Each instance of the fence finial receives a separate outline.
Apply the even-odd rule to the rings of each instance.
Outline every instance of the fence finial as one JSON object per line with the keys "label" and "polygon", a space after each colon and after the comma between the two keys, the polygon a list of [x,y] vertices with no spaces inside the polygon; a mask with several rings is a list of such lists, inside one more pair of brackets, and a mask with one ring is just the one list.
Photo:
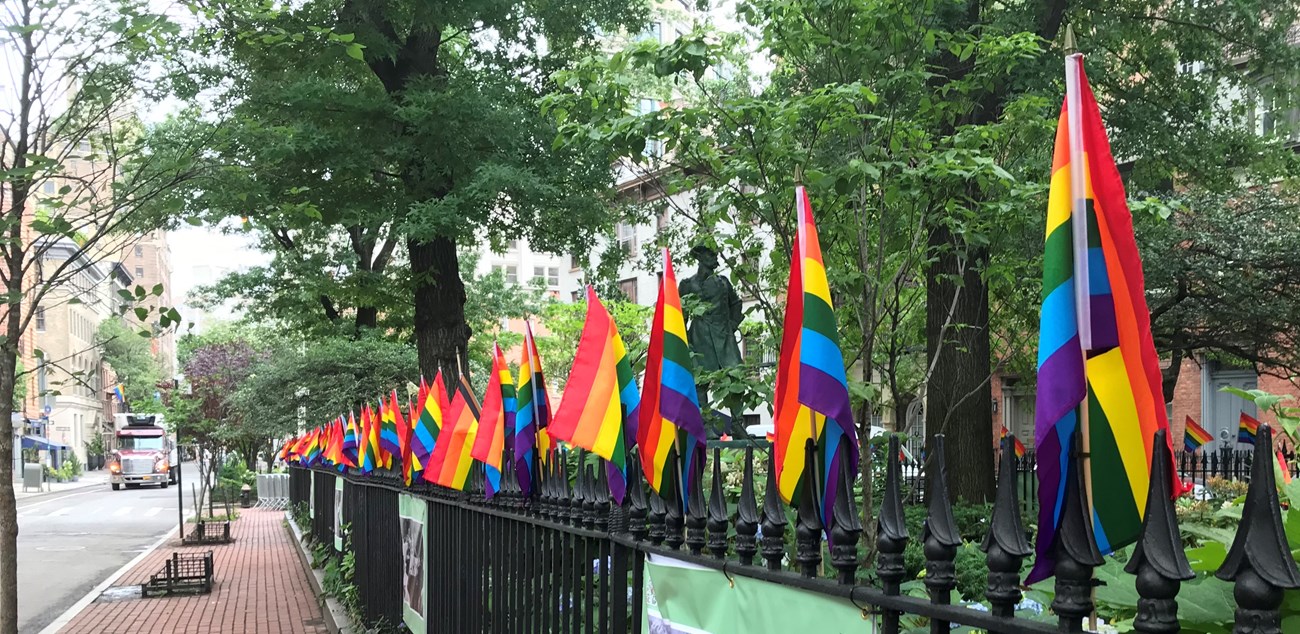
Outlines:
{"label": "fence finial", "polygon": [[[664,524],[666,545],[673,550],[679,549],[685,542],[683,531],[684,526],[683,522],[682,497],[686,493],[681,490],[680,480],[670,479],[666,486],[661,484],[661,490],[667,493],[664,500],[665,506],[665,520]],[[670,465],[667,473],[678,473],[678,464],[681,458],[676,449],[671,449],[667,459]]]}
{"label": "fence finial", "polygon": [[[863,529],[856,505],[853,485],[857,477],[857,473],[850,469],[840,469],[841,481],[835,495],[832,512],[833,523],[830,529],[832,566],[838,571],[837,580],[844,585],[854,584],[858,565],[857,544]],[[848,464],[848,445],[842,445],[839,449],[842,453],[843,464]]]}
{"label": "fence finial", "polygon": [[[1051,606],[1061,622],[1062,631],[1076,632],[1082,630],[1082,620],[1093,612],[1092,590],[1096,584],[1093,578],[1093,569],[1104,562],[1097,548],[1083,483],[1082,460],[1075,458],[1067,472],[1063,507],[1059,526],[1053,545],[1055,560],[1055,583],[1056,595]],[[1077,447],[1082,439],[1077,431],[1071,440]]]}
{"label": "fence finial", "polygon": [[961,543],[961,536],[956,526],[947,490],[944,434],[933,435],[928,453],[930,457],[927,519],[923,526],[922,538],[926,570],[924,582],[933,603],[945,605],[951,603],[951,592],[956,587],[955,568],[956,549]]}
{"label": "fence finial", "polygon": [[[1282,523],[1273,467],[1272,430],[1267,424],[1260,426],[1257,436],[1250,482],[1237,532],[1223,564],[1215,574],[1219,579],[1235,582],[1234,593],[1238,606],[1235,614],[1238,632],[1247,631],[1260,634],[1280,633],[1280,608],[1284,595],[1283,590],[1300,587],[1300,573],[1290,552]],[[1242,630],[1242,624],[1252,624],[1254,629]]]}
{"label": "fence finial", "polygon": [[810,578],[816,576],[818,568],[822,560],[821,551],[821,535],[823,528],[819,510],[817,487],[813,485],[817,475],[814,467],[817,463],[815,458],[816,450],[812,439],[808,439],[805,444],[805,464],[809,470],[805,475],[806,481],[802,487],[796,517],[795,535],[796,557],[802,576]]}
{"label": "fence finial", "polygon": [[784,532],[788,523],[785,513],[785,507],[779,495],[774,448],[768,451],[767,473],[763,509],[761,548],[762,556],[766,562],[768,570],[777,571],[781,570],[781,563],[785,556]]}
{"label": "fence finial", "polygon": [[707,523],[707,518],[703,490],[703,484],[705,453],[693,453],[691,463],[684,466],[683,473],[689,471],[692,475],[689,479],[688,491],[686,493],[688,501],[686,513],[686,543],[691,553],[697,556],[701,554],[706,544],[705,530]]}
{"label": "fence finial", "polygon": [[1148,497],[1141,534],[1125,570],[1137,576],[1136,587],[1140,597],[1134,627],[1138,632],[1171,633],[1180,631],[1175,598],[1183,581],[1195,577],[1187,561],[1178,527],[1172,496],[1171,453],[1168,444],[1166,430],[1159,430],[1155,435]]}
{"label": "fence finial", "polygon": [[713,452],[712,477],[708,507],[707,529],[708,533],[708,549],[717,559],[724,559],[728,550],[728,532],[727,504],[723,493],[720,448],[715,447]]}
{"label": "fence finial", "polygon": [[1011,617],[1022,596],[1019,586],[1019,575],[1023,560],[1032,553],[1032,548],[1027,539],[1021,520],[1021,512],[1017,486],[1017,457],[1015,453],[1015,436],[1009,433],[1002,441],[997,490],[989,530],[980,546],[987,556],[987,565],[990,571],[986,593],[994,614],[1006,618]]}
{"label": "fence finial", "polygon": [[760,518],[755,498],[754,465],[754,448],[751,444],[745,447],[745,460],[741,491],[735,518],[736,542],[736,551],[742,565],[752,565],[754,557],[758,553],[756,538]]}
{"label": "fence finial", "polygon": [[648,504],[642,479],[639,453],[640,449],[638,447],[633,449],[628,465],[629,531],[635,540],[643,542],[647,533],[646,521],[648,513]]}

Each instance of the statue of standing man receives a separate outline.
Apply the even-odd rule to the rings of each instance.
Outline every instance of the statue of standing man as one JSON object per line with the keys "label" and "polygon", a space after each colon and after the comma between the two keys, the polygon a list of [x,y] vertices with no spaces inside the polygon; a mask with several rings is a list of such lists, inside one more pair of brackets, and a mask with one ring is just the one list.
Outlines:
{"label": "statue of standing man", "polygon": [[[711,248],[704,246],[695,246],[690,253],[699,265],[696,273],[679,281],[679,292],[682,296],[693,295],[707,307],[703,313],[690,318],[688,324],[688,337],[699,368],[705,371],[713,371],[741,364],[741,357],[736,336],[743,316],[740,299],[728,278],[717,274],[718,256]],[[700,385],[702,403],[707,399],[707,385]]]}

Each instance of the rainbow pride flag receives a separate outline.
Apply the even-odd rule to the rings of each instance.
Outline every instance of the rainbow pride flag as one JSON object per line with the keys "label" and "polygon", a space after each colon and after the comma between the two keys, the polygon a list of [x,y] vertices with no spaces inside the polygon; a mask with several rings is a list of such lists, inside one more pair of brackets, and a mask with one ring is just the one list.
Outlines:
{"label": "rainbow pride flag", "polygon": [[[1092,490],[1105,493],[1093,496],[1093,528],[1099,550],[1105,555],[1136,540],[1146,505],[1153,443],[1156,431],[1168,428],[1159,363],[1153,342],[1144,291],[1143,274],[1123,185],[1113,159],[1097,103],[1088,84],[1080,54],[1066,60],[1067,93],[1058,124],[1047,213],[1040,326],[1035,431],[1040,508],[1037,559],[1025,583],[1034,583],[1054,574],[1052,546],[1058,530],[1075,435],[1086,410]],[[1181,492],[1181,483],[1174,482],[1171,490]]]}
{"label": "rainbow pride flag", "polygon": [[321,453],[321,427],[316,427],[309,433],[305,449],[303,452],[304,460],[304,464],[311,466],[319,461]]}
{"label": "rainbow pride flag", "polygon": [[358,431],[355,418],[352,412],[348,412],[342,447],[343,456],[346,461],[348,466],[354,468],[359,465],[358,458],[359,444]]}
{"label": "rainbow pride flag", "polygon": [[363,408],[362,419],[362,434],[363,438],[362,447],[362,461],[361,468],[363,472],[368,473],[382,466],[382,457],[379,445],[379,423],[376,419],[373,411],[367,403]]}
{"label": "rainbow pride flag", "polygon": [[1242,411],[1239,418],[1238,437],[1237,442],[1251,445],[1255,445],[1258,429],[1260,423],[1258,420]]}
{"label": "rainbow pride flag", "polygon": [[1279,480],[1284,484],[1290,484],[1292,481],[1292,477],[1290,468],[1284,455],[1280,449],[1275,451],[1276,462],[1279,472]]}
{"label": "rainbow pride flag", "polygon": [[[693,365],[677,283],[668,249],[662,251],[663,272],[650,336],[637,437],[643,473],[653,490],[662,494],[664,483],[687,492],[693,479],[701,476],[705,451],[705,432],[693,370]],[[669,456],[675,449],[681,458],[678,469],[670,469]],[[685,513],[688,495],[680,495]]]}
{"label": "rainbow pride flag", "polygon": [[470,452],[477,434],[477,421],[480,415],[479,406],[466,379],[463,375],[458,382],[455,393],[451,401],[445,426],[424,473],[424,479],[444,487],[463,490],[473,460]]}
{"label": "rainbow pride flag", "polygon": [[[1018,437],[1013,437],[1013,446],[1014,452],[1017,458],[1024,458],[1026,452],[1026,448],[1025,446]],[[1000,439],[1005,439],[1009,432],[1006,426],[1002,425],[1000,433]]]}
{"label": "rainbow pride flag", "polygon": [[475,441],[471,449],[471,456],[485,465],[485,495],[489,500],[500,490],[502,463],[508,414],[514,406],[514,381],[502,351],[498,345],[494,344],[492,368],[478,421],[478,429]]}
{"label": "rainbow pride flag", "polygon": [[399,406],[397,400],[396,390],[394,389],[387,404],[385,404],[383,397],[380,398],[380,418],[381,424],[379,434],[379,440],[383,455],[387,455],[383,466],[391,468],[394,455],[399,459],[402,454],[400,438],[396,421],[398,414]]}
{"label": "rainbow pride flag", "polygon": [[[835,316],[822,255],[810,203],[805,189],[801,186],[796,188],[795,204],[798,216],[797,240],[791,257],[783,335],[777,370],[775,396],[775,455],[779,493],[786,503],[797,504],[804,486],[813,486],[818,494],[823,524],[829,537],[835,496],[842,483],[842,469],[856,475],[858,464],[858,445],[850,403],[843,357],[840,350]],[[808,440],[815,443],[815,465],[807,465],[805,447]]]}
{"label": "rainbow pride flag", "polygon": [[[540,360],[529,322],[525,321],[525,339],[523,343],[516,388],[516,412],[514,422],[514,435],[513,458],[516,475],[523,497],[531,496],[535,460],[551,417],[551,408]],[[548,456],[544,453],[544,461]]]}
{"label": "rainbow pride flag", "polygon": [[412,437],[411,441],[413,458],[421,465],[421,469],[427,469],[444,421],[444,417],[450,406],[447,400],[447,393],[442,378],[441,371],[436,376],[432,388],[422,389],[423,394],[419,416],[413,424]]}
{"label": "rainbow pride flag", "polygon": [[1185,420],[1185,450],[1188,452],[1193,452],[1197,450],[1206,443],[1213,440],[1213,436],[1206,430],[1198,424],[1188,415]]}
{"label": "rainbow pride flag", "polygon": [[561,403],[549,430],[552,438],[565,441],[593,452],[606,460],[610,492],[616,503],[622,504],[626,490],[626,460],[627,444],[635,441],[640,397],[625,346],[610,315],[592,288],[587,286],[587,311],[583,330]]}

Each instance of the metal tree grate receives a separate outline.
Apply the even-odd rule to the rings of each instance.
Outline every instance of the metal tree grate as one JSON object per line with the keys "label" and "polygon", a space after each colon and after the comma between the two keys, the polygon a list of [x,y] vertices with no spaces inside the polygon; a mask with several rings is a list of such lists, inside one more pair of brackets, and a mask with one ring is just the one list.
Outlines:
{"label": "metal tree grate", "polygon": [[145,597],[179,593],[206,593],[211,592],[214,568],[212,550],[197,554],[189,554],[173,553],[171,559],[166,561],[162,571],[151,576],[149,581],[141,587],[141,596]]}
{"label": "metal tree grate", "polygon": [[230,521],[224,521],[219,523],[201,522],[196,523],[191,533],[184,538],[184,544],[224,544],[233,541],[230,534]]}

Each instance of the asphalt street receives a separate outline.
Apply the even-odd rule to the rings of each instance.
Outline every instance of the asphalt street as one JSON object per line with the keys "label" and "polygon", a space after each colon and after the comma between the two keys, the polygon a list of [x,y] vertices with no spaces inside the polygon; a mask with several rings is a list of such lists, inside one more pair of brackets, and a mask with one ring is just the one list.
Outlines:
{"label": "asphalt street", "polygon": [[[106,483],[86,489],[48,494],[19,500],[17,510],[19,527],[18,546],[18,622],[21,634],[37,633],[106,578],[177,526],[177,487],[162,489],[155,486],[115,491]],[[191,462],[182,466],[186,508],[190,505],[190,484],[198,474]]]}

